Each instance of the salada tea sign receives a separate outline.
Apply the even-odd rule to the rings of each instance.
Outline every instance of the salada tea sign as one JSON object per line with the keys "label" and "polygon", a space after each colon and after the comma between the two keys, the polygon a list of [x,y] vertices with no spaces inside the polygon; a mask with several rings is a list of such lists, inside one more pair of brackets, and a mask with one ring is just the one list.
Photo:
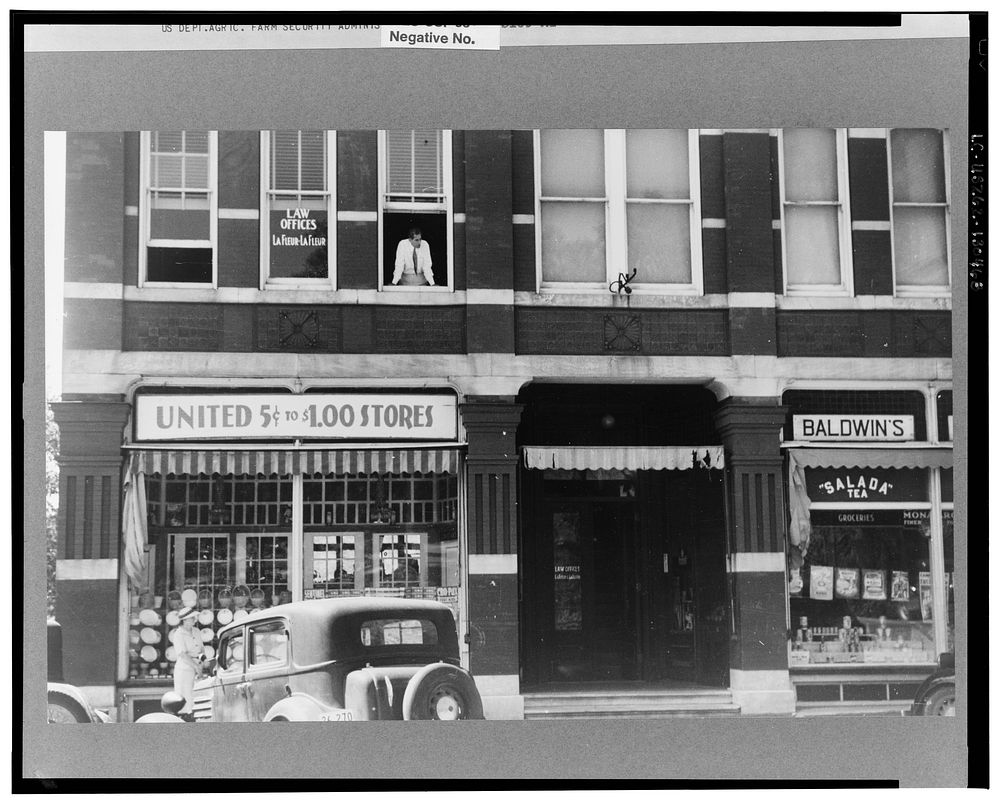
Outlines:
{"label": "salada tea sign", "polygon": [[455,396],[446,394],[387,393],[336,394],[166,395],[137,394],[134,412],[136,441],[278,439],[441,441],[457,439],[457,405]]}

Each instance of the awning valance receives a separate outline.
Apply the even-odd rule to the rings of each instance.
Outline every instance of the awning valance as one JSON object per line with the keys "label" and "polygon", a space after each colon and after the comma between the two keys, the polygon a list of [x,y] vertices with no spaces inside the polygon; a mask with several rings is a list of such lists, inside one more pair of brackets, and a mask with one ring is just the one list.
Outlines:
{"label": "awning valance", "polygon": [[525,467],[531,469],[596,470],[603,469],[644,470],[722,469],[724,465],[723,446],[659,446],[611,447],[583,446],[569,447],[525,446],[523,450]]}
{"label": "awning valance", "polygon": [[290,450],[233,450],[140,449],[133,452],[130,461],[130,472],[149,474],[224,474],[245,475],[334,474],[385,474],[455,472],[459,468],[458,449],[452,448],[386,449],[374,448],[356,449]]}
{"label": "awning valance", "polygon": [[953,466],[952,450],[948,448],[921,447],[913,448],[894,448],[853,447],[849,448],[797,448],[789,450],[789,454],[798,466],[813,467],[846,467],[894,469],[913,468],[949,468]]}

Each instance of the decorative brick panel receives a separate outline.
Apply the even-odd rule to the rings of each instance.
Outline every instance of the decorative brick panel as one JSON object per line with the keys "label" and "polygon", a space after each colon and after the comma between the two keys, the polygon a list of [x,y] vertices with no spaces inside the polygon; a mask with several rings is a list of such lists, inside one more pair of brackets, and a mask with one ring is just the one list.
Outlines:
{"label": "decorative brick panel", "polygon": [[679,354],[720,355],[729,354],[727,314],[725,310],[669,310],[665,311],[586,308],[562,308],[556,309],[518,308],[516,312],[517,330],[517,352],[521,354],[606,354],[605,316],[631,316],[639,319],[642,336],[642,347],[638,354],[656,355]]}
{"label": "decorative brick panel", "polygon": [[374,330],[375,340],[372,351],[383,353],[448,354],[465,352],[466,311],[464,307],[421,307],[381,306],[374,309]]}
{"label": "decorative brick panel", "polygon": [[286,307],[265,305],[255,307],[255,320],[256,348],[261,351],[296,352],[302,353],[319,352],[341,352],[342,315],[339,307],[325,307],[317,308],[301,306]]}
{"label": "decorative brick panel", "polygon": [[466,308],[468,326],[467,345],[468,353],[514,353],[514,311],[512,305],[488,305],[470,304]]}
{"label": "decorative brick panel", "polygon": [[773,355],[777,354],[777,338],[775,324],[775,310],[771,308],[730,308],[729,313],[729,329],[733,354],[752,354]]}
{"label": "decorative brick panel", "polygon": [[220,351],[223,343],[223,306],[215,304],[179,303],[125,303],[124,351]]}
{"label": "decorative brick panel", "polygon": [[915,311],[828,311],[780,311],[777,317],[779,356],[857,357],[951,357],[951,312]]}

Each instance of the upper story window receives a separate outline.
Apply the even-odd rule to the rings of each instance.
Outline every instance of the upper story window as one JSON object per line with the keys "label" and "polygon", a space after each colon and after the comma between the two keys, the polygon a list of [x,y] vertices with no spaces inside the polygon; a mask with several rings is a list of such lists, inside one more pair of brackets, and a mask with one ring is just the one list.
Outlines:
{"label": "upper story window", "polygon": [[446,130],[385,130],[379,132],[379,181],[380,203],[379,216],[381,263],[380,290],[387,290],[436,287],[452,289],[453,238],[452,233],[452,175],[451,132]]}
{"label": "upper story window", "polygon": [[216,277],[217,210],[216,171],[217,133],[213,131],[149,131],[141,134],[140,179],[142,185],[140,219],[141,223],[140,282],[146,284],[214,286]]}
{"label": "upper story window", "polygon": [[538,130],[535,135],[536,215],[539,235],[536,239],[539,290],[604,290],[622,274],[636,273],[630,287],[639,291],[695,293],[702,292],[701,247],[697,130],[571,130]]}
{"label": "upper story window", "polygon": [[262,215],[261,226],[261,286],[332,285],[333,248],[335,240],[330,234],[330,222],[336,220],[333,202],[335,182],[335,133],[328,131],[271,131],[261,132]]}
{"label": "upper story window", "polygon": [[947,165],[944,155],[944,136],[942,131],[930,129],[892,129],[889,134],[892,234],[895,287],[898,294],[939,293],[950,289],[950,224]]}
{"label": "upper story window", "polygon": [[853,294],[853,288],[847,183],[846,130],[829,128],[815,129],[783,129],[779,135],[782,244],[785,288],[786,293],[831,294]]}

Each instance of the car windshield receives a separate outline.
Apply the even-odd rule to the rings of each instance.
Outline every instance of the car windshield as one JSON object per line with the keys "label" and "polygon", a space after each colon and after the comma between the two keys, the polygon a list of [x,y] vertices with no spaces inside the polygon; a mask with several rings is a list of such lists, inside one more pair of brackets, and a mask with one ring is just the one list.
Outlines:
{"label": "car windshield", "polygon": [[394,645],[438,645],[438,634],[436,626],[430,620],[417,619],[381,618],[364,621],[360,627],[361,643],[367,647],[378,647]]}

